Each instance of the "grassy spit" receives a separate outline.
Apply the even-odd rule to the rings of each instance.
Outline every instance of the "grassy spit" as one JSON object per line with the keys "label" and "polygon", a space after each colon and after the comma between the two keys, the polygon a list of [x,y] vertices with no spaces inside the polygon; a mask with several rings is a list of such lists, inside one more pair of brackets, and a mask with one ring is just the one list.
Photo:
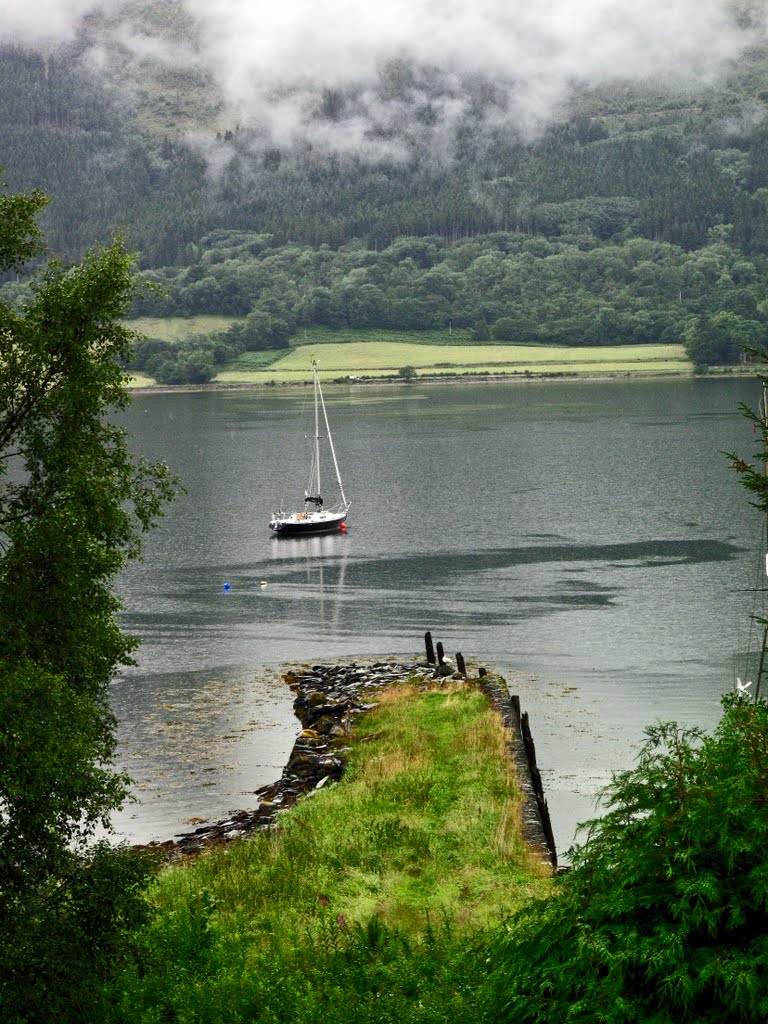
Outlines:
{"label": "grassy spit", "polygon": [[509,910],[548,891],[550,883],[520,839],[520,800],[500,718],[482,693],[463,684],[430,690],[396,687],[381,694],[379,706],[359,720],[351,738],[348,770],[339,786],[320,790],[284,815],[277,829],[206,853],[193,862],[161,870],[152,891],[153,919],[139,939],[140,954],[136,968],[118,980],[114,1019],[135,1024],[165,1021],[204,1022],[311,1022],[478,1021],[482,1015],[482,994],[492,933]]}

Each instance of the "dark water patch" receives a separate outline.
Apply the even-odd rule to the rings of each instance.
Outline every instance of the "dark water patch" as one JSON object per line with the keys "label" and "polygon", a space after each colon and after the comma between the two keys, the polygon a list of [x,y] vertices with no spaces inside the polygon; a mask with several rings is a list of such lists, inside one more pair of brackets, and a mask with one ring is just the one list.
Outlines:
{"label": "dark water patch", "polygon": [[[662,565],[695,564],[732,560],[743,548],[731,543],[715,539],[661,540],[608,544],[536,545],[492,549],[476,552],[452,552],[414,553],[407,556],[381,556],[373,561],[352,559],[345,564],[347,586],[369,585],[372,579],[380,586],[402,586],[412,582],[421,585],[450,578],[519,566],[585,562],[628,567],[654,568]],[[282,573],[281,580],[297,580],[303,570],[298,568]],[[334,566],[324,563],[324,569],[332,573]]]}
{"label": "dark water patch", "polygon": [[[607,566],[627,568],[654,568],[666,565],[690,565],[731,560],[745,550],[743,546],[719,539],[700,538],[696,539],[661,539],[609,544],[561,544],[516,546],[476,551],[452,551],[413,552],[406,555],[388,555],[384,553],[374,558],[352,556],[341,558],[308,556],[306,562],[297,557],[276,562],[263,561],[250,566],[239,563],[227,563],[214,567],[180,569],[173,575],[180,585],[177,592],[164,587],[162,597],[207,595],[207,600],[222,589],[222,580],[230,582],[230,590],[221,600],[231,601],[239,594],[258,594],[268,597],[270,586],[307,582],[308,573],[322,571],[323,583],[328,586],[342,583],[351,588],[369,586],[382,587],[406,585],[410,581],[422,585],[461,576],[515,567],[561,563],[564,571],[579,572],[579,567],[570,563],[602,563]],[[268,582],[265,588],[253,581],[263,578]]]}
{"label": "dark water patch", "polygon": [[[585,592],[595,592],[600,593],[605,592],[609,592],[603,584],[586,580],[574,580],[564,579],[558,581],[558,585],[573,589],[578,589]],[[610,593],[616,593],[620,588],[610,588]]]}
{"label": "dark water patch", "polygon": [[605,607],[614,603],[611,595],[604,592],[597,594],[555,594],[543,596],[525,595],[508,599],[517,604],[541,605],[554,610],[558,607],[581,608],[594,608]]}

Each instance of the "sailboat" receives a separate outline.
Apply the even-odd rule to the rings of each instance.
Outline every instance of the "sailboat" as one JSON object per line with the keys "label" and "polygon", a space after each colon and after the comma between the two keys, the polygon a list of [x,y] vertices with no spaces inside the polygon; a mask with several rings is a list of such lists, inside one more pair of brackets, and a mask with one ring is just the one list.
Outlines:
{"label": "sailboat", "polygon": [[[313,360],[314,410],[314,433],[309,484],[305,491],[302,510],[290,512],[280,509],[272,514],[269,527],[277,535],[287,536],[306,535],[345,531],[348,512],[351,504],[345,496],[319,379],[316,360]],[[334,507],[326,508],[322,497],[320,457],[320,415],[321,411],[325,427],[325,435],[333,462],[340,499]]]}

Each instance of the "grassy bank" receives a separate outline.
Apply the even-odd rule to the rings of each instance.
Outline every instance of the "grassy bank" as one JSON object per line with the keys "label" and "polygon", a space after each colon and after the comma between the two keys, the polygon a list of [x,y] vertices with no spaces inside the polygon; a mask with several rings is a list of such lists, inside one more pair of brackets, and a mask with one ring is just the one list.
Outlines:
{"label": "grassy bank", "polygon": [[382,340],[376,341],[331,343],[301,345],[288,351],[267,366],[255,365],[247,354],[225,367],[215,379],[222,383],[257,383],[302,381],[307,379],[313,356],[318,358],[321,376],[326,379],[354,376],[396,377],[401,367],[412,366],[419,376],[490,374],[494,375],[555,374],[589,375],[607,373],[689,373],[692,369],[680,345],[656,345],[566,348],[550,346],[482,344],[446,345]]}
{"label": "grassy bank", "polygon": [[461,685],[423,692],[402,686],[383,693],[379,707],[363,717],[351,738],[348,771],[339,786],[321,790],[284,815],[278,829],[202,855],[196,862],[164,869],[153,886],[153,921],[140,938],[142,966],[120,980],[118,1020],[135,1022],[336,1021],[478,1021],[490,932],[506,913],[547,890],[550,883],[520,841],[520,797],[505,748],[505,734],[498,715],[481,693]]}
{"label": "grassy bank", "polygon": [[232,324],[243,318],[219,315],[197,315],[186,317],[142,317],[133,319],[129,323],[130,328],[148,337],[176,344],[185,341],[191,336],[198,334],[213,334],[226,331]]}
{"label": "grassy bank", "polygon": [[[371,329],[345,330],[313,326],[292,339],[290,348],[245,353],[221,368],[214,381],[225,385],[305,382],[309,377],[312,359],[317,357],[323,379],[356,377],[393,378],[403,366],[412,366],[418,376],[509,375],[544,375],[689,374],[693,368],[680,345],[587,346],[573,347],[509,344],[480,344],[472,342],[469,330],[437,330],[414,333]],[[131,327],[149,336],[177,345],[193,335],[223,332],[237,318],[214,316],[199,316],[187,318],[142,318],[131,322]]]}

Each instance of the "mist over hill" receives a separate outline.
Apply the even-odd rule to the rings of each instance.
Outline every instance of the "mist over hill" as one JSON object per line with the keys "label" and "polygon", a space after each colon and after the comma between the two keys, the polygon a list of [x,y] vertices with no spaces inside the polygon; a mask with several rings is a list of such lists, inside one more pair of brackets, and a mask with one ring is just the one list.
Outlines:
{"label": "mist over hill", "polygon": [[[762,4],[727,0],[657,0],[629,5],[623,0],[553,0],[539,7],[520,0],[481,0],[472,6],[449,0],[388,0],[383,4],[363,6],[351,0],[297,0],[286,6],[241,0],[43,0],[33,6],[7,5],[0,33],[2,41],[53,49],[65,45],[85,65],[100,72],[105,81],[132,82],[140,92],[153,77],[184,75],[214,84],[223,108],[281,145],[308,139],[336,150],[368,145],[377,133],[396,132],[424,106],[431,106],[431,118],[449,133],[467,112],[476,120],[513,127],[529,137],[565,112],[575,89],[626,82],[678,89],[714,82],[749,48],[764,41],[766,15]],[[479,108],[477,92],[481,82],[486,86]]]}

